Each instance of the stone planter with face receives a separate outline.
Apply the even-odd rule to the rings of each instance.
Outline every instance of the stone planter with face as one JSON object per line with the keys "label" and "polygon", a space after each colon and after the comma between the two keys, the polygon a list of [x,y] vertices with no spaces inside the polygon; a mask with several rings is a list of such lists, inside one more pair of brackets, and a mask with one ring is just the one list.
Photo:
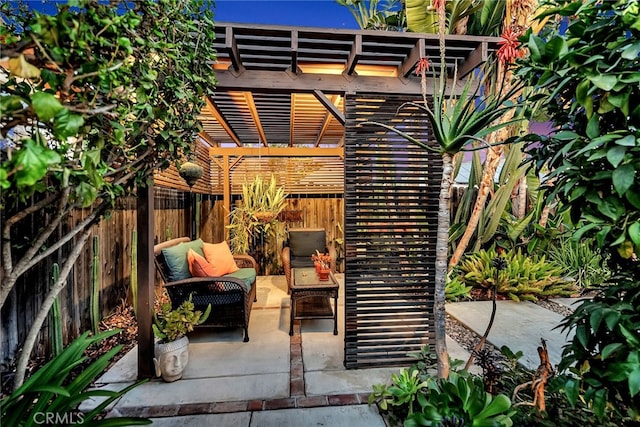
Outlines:
{"label": "stone planter with face", "polygon": [[172,382],[181,378],[184,370],[187,366],[189,357],[188,348],[188,337],[184,336],[176,340],[166,343],[156,342],[155,347],[155,354],[154,363],[156,370],[156,375],[161,377],[166,382]]}

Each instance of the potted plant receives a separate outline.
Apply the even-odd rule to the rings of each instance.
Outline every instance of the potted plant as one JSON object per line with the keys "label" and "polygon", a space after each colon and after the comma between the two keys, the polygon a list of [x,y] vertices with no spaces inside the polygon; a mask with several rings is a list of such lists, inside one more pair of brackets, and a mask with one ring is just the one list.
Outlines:
{"label": "potted plant", "polygon": [[311,256],[314,263],[315,268],[320,280],[328,280],[329,274],[331,270],[331,256],[327,253],[320,253],[317,249],[315,254]]}
{"label": "potted plant", "polygon": [[158,339],[155,345],[155,354],[154,363],[157,376],[161,376],[164,381],[171,382],[180,379],[188,363],[188,346],[189,342],[186,334],[194,330],[195,326],[203,323],[209,316],[211,309],[210,304],[203,314],[201,311],[194,311],[194,305],[190,298],[173,311],[169,302],[162,304],[160,312],[154,316],[153,332]]}
{"label": "potted plant", "polygon": [[269,181],[258,176],[251,182],[244,182],[242,189],[242,203],[235,207],[230,214],[230,223],[227,227],[230,231],[230,238],[229,243],[234,253],[252,255],[256,260],[264,272],[267,266],[273,262],[273,251],[268,249],[277,246],[277,238],[282,235],[282,228],[278,216],[285,208],[286,195],[283,187],[277,185],[275,176],[272,175]]}

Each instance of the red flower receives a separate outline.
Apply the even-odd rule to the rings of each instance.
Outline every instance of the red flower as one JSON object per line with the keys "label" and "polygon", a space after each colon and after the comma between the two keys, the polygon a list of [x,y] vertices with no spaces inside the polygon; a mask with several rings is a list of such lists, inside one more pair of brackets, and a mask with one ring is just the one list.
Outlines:
{"label": "red flower", "polygon": [[428,57],[424,57],[419,59],[416,65],[415,71],[417,75],[419,75],[423,72],[425,72],[429,70],[429,59]]}
{"label": "red flower", "polygon": [[440,8],[444,8],[446,1],[447,0],[432,0],[432,5],[435,10],[440,10]]}
{"label": "red flower", "polygon": [[513,62],[517,58],[522,57],[525,53],[520,49],[521,43],[517,40],[520,34],[515,31],[511,28],[507,28],[501,36],[503,40],[497,43],[501,46],[500,47],[497,52],[497,56],[500,61],[504,64]]}

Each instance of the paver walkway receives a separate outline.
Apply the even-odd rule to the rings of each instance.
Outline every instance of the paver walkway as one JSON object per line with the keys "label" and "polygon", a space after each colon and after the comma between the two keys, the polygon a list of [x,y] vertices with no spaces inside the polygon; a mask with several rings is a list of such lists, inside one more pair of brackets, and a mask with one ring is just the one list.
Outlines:
{"label": "paver walkway", "polygon": [[[385,368],[346,370],[343,366],[344,333],[343,328],[344,298],[340,295],[339,314],[339,335],[334,337],[332,320],[304,321],[300,335],[300,325],[296,325],[293,338],[288,335],[288,298],[283,276],[259,277],[257,302],[252,313],[249,343],[242,343],[240,331],[194,333],[191,339],[191,358],[183,379],[169,384],[155,380],[133,389],[111,408],[113,414],[151,417],[158,426],[282,427],[289,426],[381,427],[385,425],[376,408],[367,405],[367,398],[374,384],[390,381],[391,375],[400,368]],[[496,346],[507,345],[515,351],[523,349],[525,365],[535,368],[538,364],[536,348],[541,336],[547,340],[552,363],[557,363],[563,340],[559,332],[551,330],[562,318],[557,314],[530,303],[514,303],[501,301],[489,341]],[[491,303],[479,302],[447,303],[447,312],[478,334],[483,334],[490,315]],[[100,379],[102,386],[109,389],[121,389],[136,379],[136,356],[135,348]],[[466,360],[469,354],[452,340],[447,340],[451,357]]]}

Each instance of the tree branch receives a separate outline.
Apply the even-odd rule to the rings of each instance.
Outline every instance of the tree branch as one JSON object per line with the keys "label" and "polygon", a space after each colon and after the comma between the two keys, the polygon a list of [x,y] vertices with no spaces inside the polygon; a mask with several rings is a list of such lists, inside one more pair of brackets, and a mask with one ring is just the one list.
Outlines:
{"label": "tree branch", "polygon": [[117,107],[118,106],[115,104],[105,106],[93,109],[87,109],[76,107],[71,106],[67,106],[67,109],[71,111],[80,113],[84,114],[93,115],[103,114],[108,112],[116,108]]}
{"label": "tree branch", "polygon": [[40,307],[26,338],[21,352],[17,362],[16,371],[14,382],[14,390],[17,390],[24,382],[27,365],[33,348],[41,328],[48,315],[48,313],[56,298],[65,285],[68,277],[76,261],[84,249],[85,244],[91,233],[91,229],[87,229],[79,238],[74,248],[64,263],[57,281],[51,288],[45,297],[43,302]]}
{"label": "tree branch", "polygon": [[52,220],[38,236],[33,242],[30,247],[15,266],[11,275],[16,277],[22,275],[29,267],[29,265],[38,251],[46,242],[49,237],[55,230],[62,220],[64,216],[72,187],[68,186],[62,189],[62,192],[59,197],[59,201],[57,211]]}
{"label": "tree branch", "polygon": [[36,203],[23,209],[6,220],[2,229],[2,251],[4,276],[7,277],[11,272],[13,268],[11,253],[11,227],[29,215],[40,210],[53,201],[58,196],[58,192],[48,196]]}

